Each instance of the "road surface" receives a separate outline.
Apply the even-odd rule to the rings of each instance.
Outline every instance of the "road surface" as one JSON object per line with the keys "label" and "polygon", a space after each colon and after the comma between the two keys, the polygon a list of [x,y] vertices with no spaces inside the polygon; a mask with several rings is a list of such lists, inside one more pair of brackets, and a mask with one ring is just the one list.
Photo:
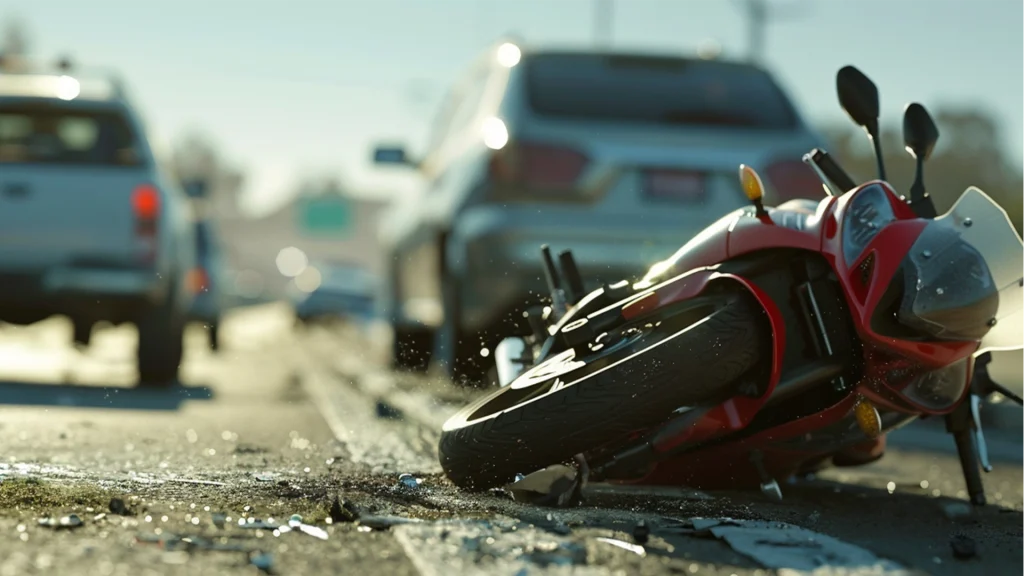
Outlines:
{"label": "road surface", "polygon": [[[101,329],[87,351],[72,348],[69,325],[59,318],[26,328],[0,326],[0,530],[0,574],[295,574],[340,573],[415,575],[468,574],[936,574],[1022,574],[1022,475],[1020,431],[991,431],[996,470],[984,477],[992,506],[976,511],[967,506],[956,458],[945,435],[923,425],[906,430],[882,461],[861,469],[836,471],[783,487],[784,499],[776,503],[754,493],[701,493],[682,489],[649,491],[591,486],[583,506],[566,509],[540,508],[516,502],[501,492],[471,495],[458,492],[443,478],[435,455],[439,426],[467,395],[435,378],[394,375],[380,368],[377,332],[329,327],[295,329],[286,309],[273,305],[237,311],[223,326],[225,348],[216,354],[206,350],[199,326],[189,331],[183,386],[159,392],[132,388],[134,332],[129,328]],[[646,540],[633,535],[641,520],[651,533]],[[958,559],[954,549],[972,557]]]}

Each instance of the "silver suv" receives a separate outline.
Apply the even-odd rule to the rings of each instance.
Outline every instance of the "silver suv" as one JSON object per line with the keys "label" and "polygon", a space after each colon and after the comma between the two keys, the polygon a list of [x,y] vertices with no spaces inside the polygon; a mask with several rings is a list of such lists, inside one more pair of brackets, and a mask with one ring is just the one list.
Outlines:
{"label": "silver suv", "polygon": [[27,325],[57,314],[68,315],[74,324],[74,339],[80,344],[88,344],[93,325],[99,321],[136,323],[140,334],[137,358],[140,384],[163,384],[176,381],[181,360],[184,323],[195,288],[187,283],[195,263],[195,251],[185,194],[161,174],[141,122],[117,82],[102,78],[86,78],[65,69],[55,73],[0,73],[0,321]]}
{"label": "silver suv", "polygon": [[753,166],[768,179],[773,203],[797,197],[820,198],[821,184],[799,157],[824,141],[803,120],[792,102],[767,71],[747,64],[669,55],[528,50],[503,42],[484,53],[461,78],[442,105],[423,157],[411,159],[404,148],[383,146],[374,151],[377,163],[413,166],[421,172],[426,184],[414,197],[398,199],[382,224],[382,241],[387,259],[386,307],[394,330],[394,362],[398,367],[424,368],[432,356],[456,375],[479,379],[488,365],[486,355],[504,335],[527,331],[521,312],[546,294],[539,247],[548,243],[555,252],[571,247],[580,271],[594,286],[637,276],[722,215],[747,203],[735,171],[741,162]]}

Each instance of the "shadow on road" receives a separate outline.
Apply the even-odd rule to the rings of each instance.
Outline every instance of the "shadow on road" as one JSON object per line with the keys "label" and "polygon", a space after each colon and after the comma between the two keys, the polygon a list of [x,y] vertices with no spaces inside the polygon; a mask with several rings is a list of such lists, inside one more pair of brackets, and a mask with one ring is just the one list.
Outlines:
{"label": "shadow on road", "polygon": [[211,400],[214,396],[213,390],[206,386],[183,385],[179,383],[162,388],[115,387],[65,384],[58,385],[39,383],[0,381],[0,405],[25,405],[136,410],[171,411],[180,409],[183,402],[190,400]]}

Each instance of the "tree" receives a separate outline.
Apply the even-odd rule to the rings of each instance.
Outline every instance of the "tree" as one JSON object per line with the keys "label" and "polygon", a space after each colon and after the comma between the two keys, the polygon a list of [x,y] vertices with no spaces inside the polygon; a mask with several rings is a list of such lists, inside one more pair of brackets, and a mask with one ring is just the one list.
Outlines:
{"label": "tree", "polygon": [[[967,108],[947,108],[938,110],[934,116],[940,132],[939,144],[929,160],[925,164],[925,184],[940,214],[949,209],[967,187],[973,185],[984,191],[1006,210],[1018,232],[1022,230],[1022,215],[1024,211],[1024,180],[1021,175],[1021,170],[1007,154],[997,120],[982,110]],[[863,181],[877,176],[876,164],[869,140],[860,130],[849,125],[832,125],[823,130],[830,143],[829,151],[851,175],[855,181]],[[907,193],[913,180],[915,164],[913,158],[903,149],[901,128],[889,125],[882,128],[880,137],[888,179],[898,190]]]}

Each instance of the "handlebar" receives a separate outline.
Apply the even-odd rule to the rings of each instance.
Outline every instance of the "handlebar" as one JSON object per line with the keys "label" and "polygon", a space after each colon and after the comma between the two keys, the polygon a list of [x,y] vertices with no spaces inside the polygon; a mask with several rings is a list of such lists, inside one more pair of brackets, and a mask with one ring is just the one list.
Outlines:
{"label": "handlebar", "polygon": [[834,160],[825,150],[816,148],[804,155],[803,161],[811,166],[826,185],[830,182],[839,188],[839,193],[844,193],[856,187],[855,183],[852,179]]}

